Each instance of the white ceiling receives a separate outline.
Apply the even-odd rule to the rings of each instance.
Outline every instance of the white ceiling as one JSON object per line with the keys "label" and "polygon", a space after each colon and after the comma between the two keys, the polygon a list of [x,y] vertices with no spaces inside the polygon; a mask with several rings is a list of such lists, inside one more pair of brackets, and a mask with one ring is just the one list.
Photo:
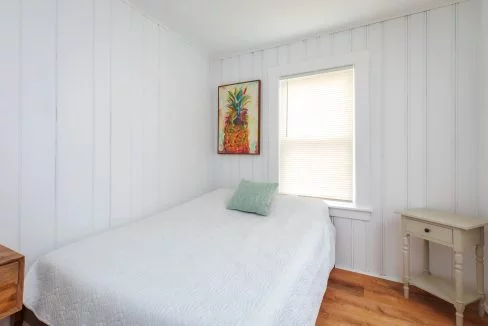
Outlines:
{"label": "white ceiling", "polygon": [[324,30],[338,29],[349,26],[407,13],[433,5],[452,2],[452,0],[131,0],[134,4],[146,13],[181,35],[194,44],[201,47],[212,55],[216,55],[254,49],[264,45],[278,44],[283,41],[317,33]]}

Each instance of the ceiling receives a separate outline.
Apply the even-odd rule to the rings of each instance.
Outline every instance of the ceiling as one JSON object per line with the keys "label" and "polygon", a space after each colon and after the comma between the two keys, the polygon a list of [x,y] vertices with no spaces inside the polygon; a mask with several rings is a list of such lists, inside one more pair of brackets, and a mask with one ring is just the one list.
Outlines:
{"label": "ceiling", "polygon": [[133,3],[147,14],[214,56],[254,49],[266,45],[278,44],[286,40],[297,38],[327,30],[338,29],[348,26],[360,24],[407,13],[434,5],[453,2],[449,0],[245,0],[132,0]]}

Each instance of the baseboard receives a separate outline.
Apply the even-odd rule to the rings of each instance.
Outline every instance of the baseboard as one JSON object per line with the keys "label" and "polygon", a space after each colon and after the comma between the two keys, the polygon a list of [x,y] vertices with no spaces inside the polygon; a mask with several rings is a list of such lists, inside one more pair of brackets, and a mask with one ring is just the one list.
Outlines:
{"label": "baseboard", "polygon": [[379,274],[366,272],[338,265],[335,265],[336,268],[352,272],[369,276],[384,279],[390,281],[396,282],[398,283],[402,283],[402,279],[401,277],[393,276],[381,275]]}

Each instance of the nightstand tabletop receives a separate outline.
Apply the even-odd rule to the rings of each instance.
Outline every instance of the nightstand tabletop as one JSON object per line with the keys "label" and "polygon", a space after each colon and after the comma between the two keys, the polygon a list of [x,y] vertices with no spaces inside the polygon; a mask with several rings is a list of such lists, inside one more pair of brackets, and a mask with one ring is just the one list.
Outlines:
{"label": "nightstand tabletop", "polygon": [[4,265],[17,260],[21,259],[23,256],[20,254],[8,248],[1,245],[0,246],[0,265]]}
{"label": "nightstand tabletop", "polygon": [[403,216],[430,222],[436,224],[443,225],[465,230],[469,230],[481,227],[488,224],[488,219],[454,214],[449,212],[426,209],[411,209],[404,211],[398,211],[397,213]]}

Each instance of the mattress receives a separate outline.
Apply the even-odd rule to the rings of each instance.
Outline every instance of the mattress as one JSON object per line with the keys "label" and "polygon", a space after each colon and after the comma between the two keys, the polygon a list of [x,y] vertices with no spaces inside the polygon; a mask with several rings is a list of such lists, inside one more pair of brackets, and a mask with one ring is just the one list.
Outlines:
{"label": "mattress", "polygon": [[276,196],[270,216],[264,217],[225,209],[225,204],[232,194],[232,190],[220,189],[162,213],[72,244],[46,255],[33,264],[26,276],[24,299],[25,305],[42,321],[50,325],[275,325],[314,325],[326,287],[326,283],[335,259],[335,230],[328,215],[328,208],[322,201],[281,195]]}

